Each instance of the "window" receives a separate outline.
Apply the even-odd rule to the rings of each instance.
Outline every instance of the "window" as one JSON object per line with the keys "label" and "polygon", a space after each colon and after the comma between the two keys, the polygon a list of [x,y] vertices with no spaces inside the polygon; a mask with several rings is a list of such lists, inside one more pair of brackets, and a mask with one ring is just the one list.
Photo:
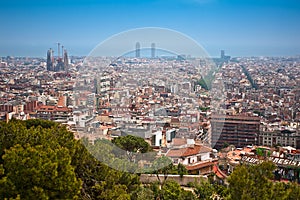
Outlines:
{"label": "window", "polygon": [[201,156],[197,156],[197,160],[198,162],[201,161]]}

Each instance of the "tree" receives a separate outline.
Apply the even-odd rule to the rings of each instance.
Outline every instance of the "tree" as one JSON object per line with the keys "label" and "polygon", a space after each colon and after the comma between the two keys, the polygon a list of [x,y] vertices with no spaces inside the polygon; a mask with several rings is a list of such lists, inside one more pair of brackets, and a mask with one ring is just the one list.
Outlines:
{"label": "tree", "polygon": [[212,184],[211,184],[207,181],[204,180],[199,183],[201,184],[196,184],[195,187],[194,191],[197,196],[197,198],[201,200],[204,199],[202,200],[210,199],[214,193],[214,188]]}
{"label": "tree", "polygon": [[130,200],[130,194],[127,193],[127,187],[124,185],[116,184],[112,185],[112,187],[108,189],[106,185],[108,183],[104,181],[98,184],[97,184],[93,187],[97,193],[98,194],[96,198],[98,199],[107,200],[115,199],[122,200]]}
{"label": "tree", "polygon": [[[135,155],[138,153],[145,153],[151,151],[151,147],[150,146],[143,138],[131,135],[127,135],[127,136],[118,137],[113,139],[112,142],[114,144],[120,148],[126,151],[126,154],[130,162],[134,162]],[[119,150],[117,154],[119,154],[120,151]]]}
{"label": "tree", "polygon": [[261,165],[255,166],[250,166],[244,165],[237,167],[231,175],[228,180],[229,184],[229,192],[231,199],[253,199],[257,198],[262,199],[270,199],[268,188],[270,188],[272,183],[269,181],[271,170],[275,169],[275,166],[271,163],[262,163]]}
{"label": "tree", "polygon": [[230,144],[226,142],[224,142],[223,147],[223,148],[227,148]]}
{"label": "tree", "polygon": [[163,186],[161,192],[161,199],[164,200],[192,200],[196,199],[194,194],[190,191],[186,191],[183,189],[181,187],[178,183],[172,180],[168,180]]}
{"label": "tree", "polygon": [[[162,187],[167,179],[168,175],[173,169],[174,171],[174,164],[173,166],[172,161],[169,157],[163,156],[161,156],[154,161],[152,166],[159,182],[161,186]],[[163,174],[163,180],[161,180],[160,175],[161,174]]]}
{"label": "tree", "polygon": [[178,173],[182,179],[183,175],[189,174],[188,173],[188,172],[186,168],[183,164],[179,163],[177,166]]}
{"label": "tree", "polygon": [[154,196],[154,199],[159,200],[195,200],[196,198],[196,196],[190,191],[186,191],[176,182],[172,180],[167,180],[163,186],[164,187],[160,188],[161,184],[157,181],[150,184],[149,188],[152,192]]}
{"label": "tree", "polygon": [[167,200],[174,200],[179,199],[180,195],[182,191],[182,190],[179,184],[176,182],[172,180],[168,180],[170,181],[166,181],[164,185],[162,187],[162,191],[161,191],[163,199],[162,197],[162,199]]}
{"label": "tree", "polygon": [[154,197],[154,193],[150,188],[146,187],[139,187],[137,190],[132,193],[131,198],[133,200],[153,200],[155,196]]}
{"label": "tree", "polygon": [[59,199],[68,199],[78,197],[79,193],[80,193],[81,181],[76,178],[73,165],[71,167],[71,159],[66,148],[60,148],[54,150],[40,145],[33,147],[28,144],[23,147],[18,144],[8,150],[6,150],[3,159],[4,177],[2,177],[1,185],[4,189],[10,187],[10,194],[8,194],[4,191],[1,191],[1,197],[11,197],[16,198],[18,194],[21,198],[34,199],[38,198],[42,199],[46,198]]}
{"label": "tree", "polygon": [[100,162],[94,157],[89,152],[84,144],[88,142],[84,139],[83,141],[75,140],[73,133],[67,130],[65,126],[52,122],[41,120],[35,120],[23,121],[13,120],[8,123],[0,122],[0,198],[45,199],[49,198],[56,199],[69,199],[77,196],[80,199],[108,199],[107,196],[116,199],[129,199],[131,192],[137,190],[140,184],[139,179],[137,175],[115,170]]}

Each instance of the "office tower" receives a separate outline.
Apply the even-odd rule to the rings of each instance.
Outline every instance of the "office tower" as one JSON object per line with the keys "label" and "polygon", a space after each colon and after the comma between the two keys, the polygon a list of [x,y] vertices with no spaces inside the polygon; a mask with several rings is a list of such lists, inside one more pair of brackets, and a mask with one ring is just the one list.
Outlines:
{"label": "office tower", "polygon": [[151,46],[151,58],[155,58],[155,43],[152,43]]}
{"label": "office tower", "polygon": [[260,124],[260,118],[255,116],[225,115],[212,115],[211,122],[212,132],[211,130],[212,138],[211,136],[212,141],[212,145],[214,149],[219,149],[223,148],[226,144],[233,145],[237,147],[243,147],[249,145],[256,144],[260,129],[259,130]]}
{"label": "office tower", "polygon": [[221,50],[221,59],[225,59],[225,51],[223,50]]}
{"label": "office tower", "polygon": [[65,49],[64,52],[64,57],[63,55],[64,62],[63,60],[64,64],[65,71],[69,71],[68,70],[69,63],[67,51]]}
{"label": "office tower", "polygon": [[139,58],[140,56],[140,44],[138,41],[136,44],[136,58]]}
{"label": "office tower", "polygon": [[53,58],[52,53],[52,49],[50,48],[47,52],[47,70],[49,71],[53,71],[53,59],[52,56]]}

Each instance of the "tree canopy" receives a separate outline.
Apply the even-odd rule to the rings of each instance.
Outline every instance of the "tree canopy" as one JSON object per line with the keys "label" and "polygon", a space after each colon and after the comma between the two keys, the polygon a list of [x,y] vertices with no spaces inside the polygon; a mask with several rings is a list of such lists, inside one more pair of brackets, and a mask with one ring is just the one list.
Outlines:
{"label": "tree canopy", "polygon": [[12,120],[8,123],[0,122],[0,198],[41,199],[72,199],[76,198],[83,199],[129,199],[131,192],[135,191],[140,184],[138,176],[112,169],[95,159],[87,150],[81,141],[75,140],[73,133],[67,130],[65,126],[53,122],[41,120],[30,120],[24,121]]}
{"label": "tree canopy", "polygon": [[[114,157],[112,144],[131,152],[144,152],[151,151],[150,145],[142,139],[129,136],[122,137],[111,142],[104,140],[95,141],[94,145],[89,144],[87,140],[75,140],[73,135],[64,125],[42,120],[32,120],[24,121],[12,120],[8,123],[0,122],[0,199],[100,199],[104,200],[117,199],[123,200],[156,199],[211,199],[216,196],[225,199],[283,199],[290,200],[300,198],[300,188],[298,184],[275,182],[271,180],[274,176],[273,171],[275,167],[272,163],[266,162],[256,166],[241,165],[235,169],[228,179],[228,187],[214,183],[204,182],[193,186],[193,192],[183,190],[179,184],[167,179],[168,174],[186,174],[187,172],[183,165],[173,165],[170,158],[162,156],[153,161],[154,173],[164,175],[164,179],[148,185],[141,185],[138,175],[112,169],[106,164],[111,162],[117,165],[124,165],[124,162],[120,162],[120,158]],[[107,154],[102,164],[96,157],[100,154]]]}
{"label": "tree canopy", "polygon": [[114,144],[118,147],[125,151],[126,151],[126,155],[127,155],[130,162],[134,161],[134,159],[137,153],[144,153],[148,152],[152,150],[150,146],[143,138],[131,135],[125,135],[127,136],[118,137],[113,139],[112,142]]}
{"label": "tree canopy", "polygon": [[276,199],[295,199],[299,198],[300,188],[297,184],[293,183],[289,183],[275,182],[271,181],[274,177],[273,170],[277,167],[271,162],[264,162],[258,165],[242,165],[237,167],[230,176],[228,180],[229,184],[229,199],[235,200],[242,199],[257,199],[261,200]]}

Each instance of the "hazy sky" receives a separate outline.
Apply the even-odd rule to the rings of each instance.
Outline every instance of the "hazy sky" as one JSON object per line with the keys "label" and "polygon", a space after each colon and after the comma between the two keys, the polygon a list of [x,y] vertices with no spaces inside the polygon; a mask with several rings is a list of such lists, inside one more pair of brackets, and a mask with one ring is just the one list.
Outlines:
{"label": "hazy sky", "polygon": [[286,55],[300,55],[300,0],[151,0],[33,0],[0,0],[0,56],[45,56],[48,48],[55,48],[55,42],[61,42],[68,50],[70,55],[86,55],[99,43],[114,34],[134,28],[149,27],[159,27],[171,29],[184,33],[194,39],[205,48],[210,55],[219,56],[220,49],[225,49],[226,54],[233,56]]}

